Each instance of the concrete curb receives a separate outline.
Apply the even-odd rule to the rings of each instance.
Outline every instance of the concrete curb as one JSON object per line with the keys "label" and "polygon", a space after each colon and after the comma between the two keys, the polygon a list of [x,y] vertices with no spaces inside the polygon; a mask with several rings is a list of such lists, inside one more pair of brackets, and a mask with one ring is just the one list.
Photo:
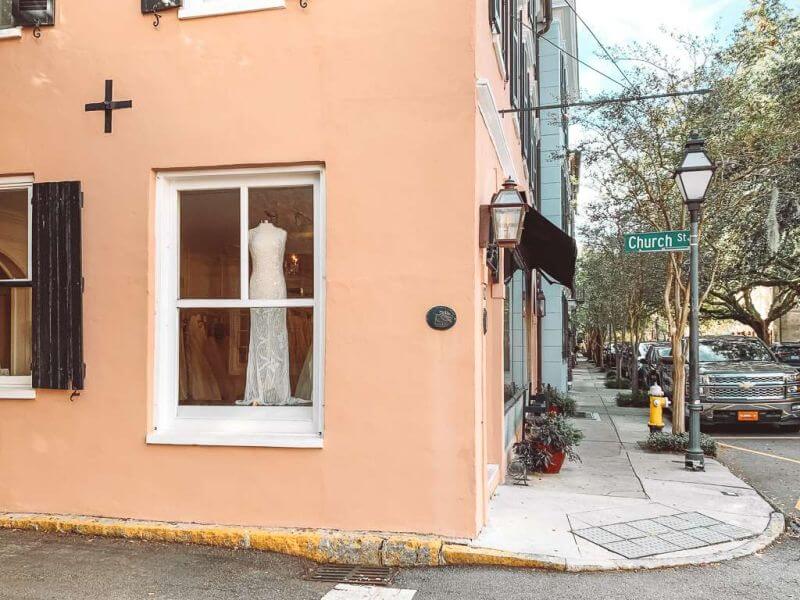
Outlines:
{"label": "concrete curb", "polygon": [[56,533],[67,533],[148,541],[188,543],[227,548],[253,549],[287,554],[321,563],[376,565],[408,567],[455,566],[497,566],[545,569],[570,572],[649,569],[716,563],[752,554],[770,545],[785,529],[785,518],[780,512],[773,512],[768,525],[762,533],[735,548],[705,555],[629,560],[582,561],[552,556],[520,554],[485,548],[478,548],[445,540],[437,537],[406,534],[383,534],[371,532],[346,532],[326,530],[275,529],[235,526],[223,526],[104,518],[84,516],[24,513],[0,513],[0,529],[24,529]]}

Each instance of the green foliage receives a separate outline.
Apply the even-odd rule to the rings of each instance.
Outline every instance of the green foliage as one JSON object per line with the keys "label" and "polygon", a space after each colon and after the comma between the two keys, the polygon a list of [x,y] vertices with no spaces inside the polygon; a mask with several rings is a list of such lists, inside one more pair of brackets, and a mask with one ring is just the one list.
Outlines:
{"label": "green foliage", "polygon": [[604,384],[607,389],[629,389],[631,384],[630,380],[625,378],[618,379],[614,378],[612,379],[608,379]]}
{"label": "green foliage", "polygon": [[563,452],[570,461],[581,461],[575,449],[584,438],[584,434],[562,415],[548,414],[538,419],[536,424],[531,427],[529,442],[526,449],[532,470],[541,471],[547,468],[552,462],[553,453]]}
{"label": "green foliage", "polygon": [[635,392],[621,392],[616,395],[616,402],[617,406],[624,407],[630,407],[645,408],[649,407],[649,395],[644,391],[638,390]]}
{"label": "green foliage", "polygon": [[555,389],[549,387],[545,389],[544,394],[549,406],[557,407],[564,416],[575,416],[577,409],[577,404],[575,400],[567,395],[562,393]]}
{"label": "green foliage", "polygon": [[[648,449],[659,452],[683,452],[687,449],[689,441],[689,434],[685,433],[677,434],[663,431],[651,433],[645,444]],[[714,438],[706,434],[701,433],[700,442],[701,448],[705,455],[713,457],[717,455],[717,444]]]}
{"label": "green foliage", "polygon": [[[735,319],[764,337],[769,324],[794,307],[800,296],[800,137],[800,19],[779,0],[752,0],[730,40],[702,39],[675,34],[673,48],[641,43],[613,50],[637,90],[713,89],[712,94],[598,106],[582,111],[577,119],[590,136],[580,147],[584,171],[601,197],[585,209],[587,225],[583,227],[584,249],[579,265],[578,283],[587,291],[587,301],[579,311],[582,327],[599,331],[636,331],[636,322],[661,305],[672,331],[683,331],[688,313],[688,253],[626,255],[619,250],[622,232],[688,229],[687,212],[671,176],[682,155],[684,142],[693,129],[706,138],[708,152],[719,165],[705,204],[701,243],[701,286],[704,316]],[[771,304],[763,316],[751,296],[758,286],[772,289]]]}

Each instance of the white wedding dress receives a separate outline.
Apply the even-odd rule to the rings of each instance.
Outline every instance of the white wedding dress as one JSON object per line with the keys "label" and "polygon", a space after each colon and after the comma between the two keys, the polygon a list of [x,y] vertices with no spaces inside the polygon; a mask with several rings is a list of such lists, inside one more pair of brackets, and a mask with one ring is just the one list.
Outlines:
{"label": "white wedding dress", "polygon": [[[241,405],[293,405],[290,390],[288,334],[285,308],[251,308],[249,356],[247,367],[245,394],[243,400],[235,402]],[[286,285],[283,270],[284,254],[287,235],[286,231],[265,221],[249,231],[249,248],[252,265],[252,273],[250,281],[250,299],[286,299]]]}

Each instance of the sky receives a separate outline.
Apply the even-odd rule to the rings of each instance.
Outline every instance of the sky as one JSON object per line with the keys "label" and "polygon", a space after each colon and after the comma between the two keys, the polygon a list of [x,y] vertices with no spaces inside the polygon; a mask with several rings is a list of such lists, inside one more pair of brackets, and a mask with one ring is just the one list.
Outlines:
{"label": "sky", "polygon": [[[633,41],[644,42],[653,41],[665,46],[673,44],[662,30],[684,32],[705,36],[717,32],[724,37],[730,34],[736,26],[748,4],[747,0],[567,0],[606,47],[624,45]],[[602,60],[602,50],[583,24],[578,21],[578,54],[581,59],[612,78],[622,80],[622,75],[606,60]],[[620,94],[624,89],[581,64],[579,77],[582,100],[590,99],[601,93]],[[580,182],[578,227],[585,213],[580,207],[591,203],[597,196],[589,174],[584,174]],[[788,6],[800,13],[800,0],[784,0]],[[570,132],[571,139],[580,140],[581,131]],[[626,62],[620,62],[621,69],[625,70]]]}

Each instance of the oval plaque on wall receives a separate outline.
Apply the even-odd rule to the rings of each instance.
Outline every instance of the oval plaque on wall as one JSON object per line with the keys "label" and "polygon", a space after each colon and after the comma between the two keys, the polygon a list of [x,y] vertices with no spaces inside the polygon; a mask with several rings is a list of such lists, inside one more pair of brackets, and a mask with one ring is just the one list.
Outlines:
{"label": "oval plaque on wall", "polygon": [[435,306],[428,311],[426,317],[427,324],[433,329],[438,330],[447,330],[453,327],[457,321],[456,313],[452,308],[445,306]]}

